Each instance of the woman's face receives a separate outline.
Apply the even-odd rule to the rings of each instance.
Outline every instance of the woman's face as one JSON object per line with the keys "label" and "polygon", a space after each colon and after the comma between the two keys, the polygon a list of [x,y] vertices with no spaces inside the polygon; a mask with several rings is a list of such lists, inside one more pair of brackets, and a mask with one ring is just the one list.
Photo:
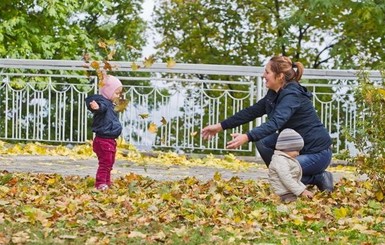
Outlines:
{"label": "woman's face", "polygon": [[266,65],[265,70],[263,76],[266,82],[265,85],[268,89],[271,89],[277,92],[279,91],[279,90],[283,85],[283,79],[279,79],[275,73],[271,70],[271,66],[270,62]]}

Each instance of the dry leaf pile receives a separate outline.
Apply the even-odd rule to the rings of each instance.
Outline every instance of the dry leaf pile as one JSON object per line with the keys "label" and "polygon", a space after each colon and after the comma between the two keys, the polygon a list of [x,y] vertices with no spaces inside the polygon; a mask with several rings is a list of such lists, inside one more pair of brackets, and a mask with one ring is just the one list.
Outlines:
{"label": "dry leaf pile", "polygon": [[344,179],[338,184],[335,192],[329,195],[318,192],[313,200],[301,199],[291,204],[283,204],[270,191],[267,182],[243,181],[236,178],[224,181],[218,173],[209,182],[201,182],[194,178],[189,178],[172,182],[159,182],[133,174],[115,180],[113,188],[104,192],[96,192],[93,187],[94,178],[64,177],[59,175],[35,174],[18,174],[2,172],[0,176],[0,244],[13,243],[17,244],[46,242],[50,244],[58,244],[66,242],[73,244],[206,244],[211,241],[217,244],[254,244],[258,242],[270,242],[276,244],[309,244],[313,242],[333,244],[360,244],[361,239],[365,239],[370,244],[384,243],[385,213],[384,205],[373,200],[373,194],[367,182],[355,182]]}
{"label": "dry leaf pile", "polygon": [[[204,182],[191,177],[176,181],[161,182],[133,174],[114,179],[114,187],[104,192],[94,191],[94,177],[64,176],[53,174],[10,173],[3,171],[0,175],[0,244],[128,244],[255,244],[261,243],[286,244],[385,244],[385,209],[382,202],[377,201],[375,192],[370,182],[342,179],[337,183],[335,192],[329,195],[313,189],[317,195],[311,200],[300,199],[295,203],[284,204],[271,192],[267,181],[243,181],[237,178],[225,180],[217,173],[211,180]],[[189,159],[171,152],[160,153],[155,157],[145,157],[131,145],[119,140],[118,158],[142,164],[175,164],[188,166],[201,165],[246,170],[250,164],[242,162],[232,155],[228,155],[219,160],[210,154],[203,158]],[[10,145],[0,141],[0,154],[22,154],[59,155],[74,158],[85,158],[94,157],[90,144],[75,146],[71,149],[63,146],[53,147],[35,143]],[[334,171],[340,171],[343,167],[338,167]]]}
{"label": "dry leaf pile", "polygon": [[[126,161],[130,163],[136,163],[140,165],[148,165],[152,164],[167,165],[175,165],[191,167],[196,166],[202,166],[222,168],[230,169],[238,171],[242,171],[246,170],[255,164],[237,159],[233,154],[229,154],[220,159],[210,154],[203,157],[188,157],[185,155],[180,155],[174,152],[153,152],[152,156],[147,156],[138,151],[134,146],[119,139],[118,144],[117,159]],[[91,142],[81,145],[76,145],[72,147],[60,146],[49,146],[39,143],[15,144],[7,144],[4,142],[0,141],[0,155],[39,155],[62,156],[67,156],[73,159],[81,159],[96,158],[96,156],[92,150]]]}

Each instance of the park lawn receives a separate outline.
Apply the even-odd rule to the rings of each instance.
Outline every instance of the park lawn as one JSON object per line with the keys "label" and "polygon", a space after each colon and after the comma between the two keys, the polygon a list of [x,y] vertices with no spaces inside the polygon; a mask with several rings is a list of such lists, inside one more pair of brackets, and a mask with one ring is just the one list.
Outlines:
{"label": "park lawn", "polygon": [[315,189],[316,194],[313,200],[300,199],[290,204],[284,204],[270,191],[268,183],[264,180],[252,181],[243,181],[236,178],[225,180],[218,173],[209,181],[203,182],[191,177],[176,181],[161,182],[137,175],[130,174],[115,180],[113,188],[103,192],[95,191],[93,177],[65,176],[53,174],[9,173],[4,171],[0,173],[0,244],[267,244],[385,244],[385,209],[383,203],[377,200],[369,182],[342,179],[337,183],[335,192],[331,194],[320,193]]}

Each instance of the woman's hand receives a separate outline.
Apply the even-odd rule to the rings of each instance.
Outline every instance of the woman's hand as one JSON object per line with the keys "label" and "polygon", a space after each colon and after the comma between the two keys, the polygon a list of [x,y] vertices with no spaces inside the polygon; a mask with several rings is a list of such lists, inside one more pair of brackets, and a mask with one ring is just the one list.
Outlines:
{"label": "woman's hand", "polygon": [[230,149],[235,149],[239,147],[245,143],[249,141],[248,138],[249,137],[245,134],[241,134],[235,133],[230,135],[234,138],[232,140],[227,143],[227,148]]}
{"label": "woman's hand", "polygon": [[219,123],[211,125],[204,127],[201,132],[203,139],[208,140],[206,139],[210,139],[214,136],[219,132],[223,130],[221,124]]}

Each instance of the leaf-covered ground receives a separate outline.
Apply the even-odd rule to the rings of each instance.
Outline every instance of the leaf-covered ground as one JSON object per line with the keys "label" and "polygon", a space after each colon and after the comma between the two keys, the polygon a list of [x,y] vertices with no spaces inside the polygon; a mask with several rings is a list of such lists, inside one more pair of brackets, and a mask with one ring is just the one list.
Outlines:
{"label": "leaf-covered ground", "polygon": [[[277,244],[385,244],[385,209],[383,203],[378,202],[369,182],[342,178],[336,185],[336,190],[331,194],[320,193],[314,187],[315,197],[311,200],[301,199],[289,204],[282,203],[270,190],[266,180],[244,181],[237,178],[225,180],[217,173],[212,180],[203,182],[191,177],[176,181],[157,181],[134,174],[127,175],[114,180],[114,187],[104,192],[94,191],[94,177],[64,176],[52,174],[13,173],[2,171],[0,175],[0,244],[260,244],[264,243]],[[231,155],[219,160],[211,155],[201,158],[191,159],[171,153],[158,154],[154,157],[145,157],[133,149],[120,145],[118,158],[145,164],[149,161],[161,164],[200,165],[245,170],[250,163],[240,161]],[[89,145],[77,146],[72,149],[65,147],[48,147],[37,144],[17,145],[7,145],[0,142],[1,155],[17,154],[62,155],[73,157],[94,157]],[[337,167],[336,172],[346,167]]]}
{"label": "leaf-covered ground", "polygon": [[189,178],[172,182],[159,182],[133,174],[115,180],[113,189],[103,192],[98,192],[93,189],[94,179],[90,177],[82,178],[75,176],[63,177],[59,175],[35,174],[21,174],[2,172],[0,176],[0,244],[16,243],[39,244],[154,244],[158,243],[173,244],[248,244],[263,243],[286,244],[374,244],[385,243],[385,212],[384,205],[374,200],[370,185],[366,182],[356,182],[343,179],[337,184],[336,191],[329,195],[318,192],[313,200],[301,199],[291,204],[283,204],[270,192],[268,184],[264,181],[242,181],[238,179],[224,180],[218,175],[208,182],[201,182],[194,178]]}
{"label": "leaf-covered ground", "polygon": [[[133,146],[119,140],[116,158],[118,160],[122,160],[140,165],[156,164],[163,165],[194,166],[201,166],[223,168],[239,171],[246,170],[256,164],[254,163],[241,160],[232,154],[224,155],[221,159],[210,154],[203,156],[188,156],[166,151],[162,152],[157,152],[155,151],[148,154],[144,154],[140,152]],[[38,143],[16,144],[8,144],[0,140],[0,155],[39,155],[62,156],[66,156],[73,159],[81,159],[96,158],[95,154],[92,150],[91,144],[76,145],[71,147],[63,146],[49,146]]]}

